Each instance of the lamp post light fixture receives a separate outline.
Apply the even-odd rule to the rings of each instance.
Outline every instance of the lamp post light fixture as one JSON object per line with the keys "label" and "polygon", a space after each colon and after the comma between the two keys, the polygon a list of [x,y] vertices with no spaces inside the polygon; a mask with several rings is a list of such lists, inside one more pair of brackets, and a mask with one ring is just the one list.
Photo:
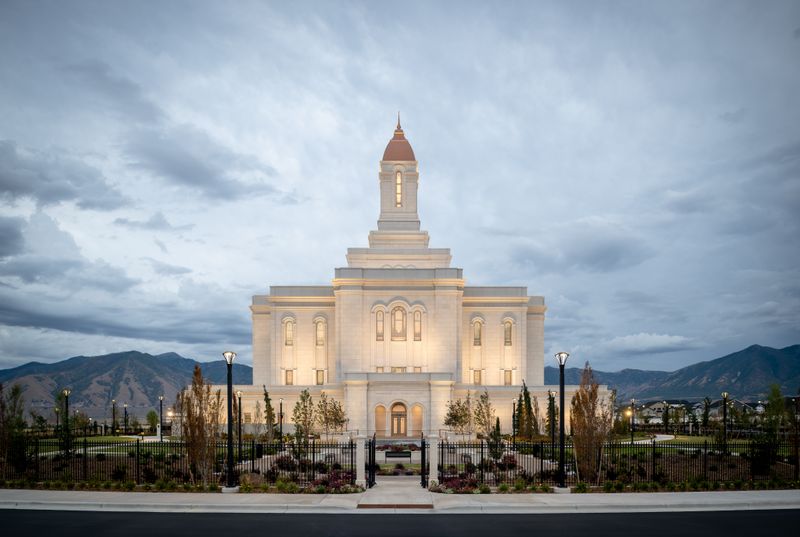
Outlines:
{"label": "lamp post light fixture", "polygon": [[560,401],[559,430],[560,445],[559,456],[559,486],[564,489],[565,485],[565,427],[564,420],[565,378],[564,380],[565,365],[570,355],[566,352],[555,353],[555,357],[559,365],[560,377],[560,384],[559,403]]}
{"label": "lamp post light fixture", "polygon": [[556,393],[552,390],[548,390],[549,405],[548,411],[550,430],[551,443],[550,448],[551,459],[554,451],[555,445],[555,397]]}
{"label": "lamp post light fixture", "polygon": [[69,388],[65,388],[61,391],[65,399],[64,422],[65,451],[69,452],[70,446],[70,437],[69,414],[69,395],[71,394],[71,390]]}
{"label": "lamp post light fixture", "polygon": [[728,425],[727,420],[727,409],[728,403],[729,393],[725,391],[721,394],[723,401],[723,448],[724,452],[727,452]]}
{"label": "lamp post light fixture", "polygon": [[124,421],[123,434],[127,434],[128,428],[128,410],[127,412],[128,404],[126,403],[123,404],[124,412]]}
{"label": "lamp post light fixture", "polygon": [[232,398],[233,394],[232,373],[232,366],[237,353],[230,351],[226,351],[222,353],[227,365],[227,455],[226,488],[232,491],[234,490],[234,477],[233,473],[234,469],[233,450],[233,427]]}
{"label": "lamp post light fixture", "polygon": [[239,462],[243,461],[242,460],[242,403],[241,405],[242,391],[238,389],[236,393],[238,399],[237,403],[238,413],[238,454]]}
{"label": "lamp post light fixture", "polygon": [[279,435],[280,449],[282,452],[283,446],[283,398],[279,398]]}
{"label": "lamp post light fixture", "polygon": [[632,446],[634,442],[635,424],[635,410],[636,412],[635,403],[635,399],[631,398],[631,444]]}
{"label": "lamp post light fixture", "polygon": [[55,429],[55,433],[56,435],[60,434],[59,427],[59,419],[60,409],[57,407],[55,407],[54,410],[56,422]]}
{"label": "lamp post light fixture", "polygon": [[517,426],[516,415],[516,400],[512,398],[512,412],[511,416],[512,430],[512,444],[516,444],[516,430]]}
{"label": "lamp post light fixture", "polygon": [[160,395],[159,398],[159,441],[163,443],[163,403],[164,395]]}

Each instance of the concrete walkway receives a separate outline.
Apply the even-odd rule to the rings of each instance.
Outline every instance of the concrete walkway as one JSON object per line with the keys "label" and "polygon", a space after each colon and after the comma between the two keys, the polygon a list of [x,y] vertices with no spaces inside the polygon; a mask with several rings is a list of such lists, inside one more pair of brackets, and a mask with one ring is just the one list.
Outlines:
{"label": "concrete walkway", "polygon": [[713,492],[586,494],[518,494],[462,495],[431,493],[419,486],[418,478],[388,478],[378,482],[377,486],[363,493],[335,495],[253,493],[247,494],[53,491],[0,489],[0,509],[30,509],[91,511],[270,513],[385,513],[389,512],[440,513],[575,513],[750,510],[777,509],[800,509],[800,490]]}

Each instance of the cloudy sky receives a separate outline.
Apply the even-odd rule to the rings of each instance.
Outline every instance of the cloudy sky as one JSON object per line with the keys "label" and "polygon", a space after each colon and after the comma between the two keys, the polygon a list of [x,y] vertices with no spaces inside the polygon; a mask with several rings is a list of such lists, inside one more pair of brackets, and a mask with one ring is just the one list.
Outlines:
{"label": "cloudy sky", "polygon": [[377,166],[399,111],[420,165],[420,215],[433,247],[449,247],[470,285],[524,285],[547,299],[546,352],[565,349],[599,369],[641,368],[671,370],[757,344],[781,347],[800,342],[800,6],[798,2],[393,2],[5,2],[0,2],[0,367],[133,349],[156,353],[172,351],[207,362],[229,347],[250,363],[249,298],[275,284],[328,284],[349,246],[364,246],[378,216]]}

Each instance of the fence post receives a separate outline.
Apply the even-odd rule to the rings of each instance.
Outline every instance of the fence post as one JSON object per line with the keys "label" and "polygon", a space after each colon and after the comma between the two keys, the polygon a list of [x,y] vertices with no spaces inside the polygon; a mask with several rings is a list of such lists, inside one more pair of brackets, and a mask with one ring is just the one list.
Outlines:
{"label": "fence post", "polygon": [[707,481],[707,471],[708,463],[707,465],[708,453],[708,441],[706,440],[704,441],[703,458],[703,479]]}
{"label": "fence post", "polygon": [[[356,484],[365,488],[366,488],[365,465],[366,461],[365,452],[365,436],[361,435],[356,437]],[[351,449],[351,458],[352,456],[352,447]],[[352,445],[352,439],[351,441],[351,447]]]}
{"label": "fence post", "polygon": [[438,471],[439,463],[439,440],[438,436],[432,436],[428,438],[429,446],[429,452],[428,463],[429,467],[428,474],[428,478],[435,475],[435,479],[439,484],[439,475]]}
{"label": "fence post", "polygon": [[656,460],[656,442],[654,437],[652,441],[651,459],[652,457],[651,464],[651,471],[650,480],[653,481],[655,480]]}
{"label": "fence post", "polygon": [[254,473],[255,469],[255,439],[254,437],[251,441],[250,457],[251,465],[251,473]]}
{"label": "fence post", "polygon": [[136,439],[136,455],[135,459],[136,479],[136,483],[139,484],[140,482],[140,439]]}
{"label": "fence post", "polygon": [[480,459],[478,462],[480,469],[481,480],[481,484],[483,484],[485,479],[484,472],[484,445],[482,440],[479,440],[480,444]]}
{"label": "fence post", "polygon": [[39,439],[37,436],[35,439],[34,451],[35,461],[35,471],[36,479],[38,482],[40,478],[39,475]]}
{"label": "fence post", "polygon": [[88,455],[88,449],[87,451],[88,444],[87,439],[88,438],[84,437],[83,442],[83,480],[87,482],[87,475]]}

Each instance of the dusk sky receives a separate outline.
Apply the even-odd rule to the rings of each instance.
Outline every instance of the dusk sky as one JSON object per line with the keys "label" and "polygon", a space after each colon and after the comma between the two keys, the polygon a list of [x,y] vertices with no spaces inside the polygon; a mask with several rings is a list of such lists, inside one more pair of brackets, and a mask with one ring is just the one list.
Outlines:
{"label": "dusk sky", "polygon": [[201,361],[216,360],[229,347],[251,364],[249,300],[276,284],[330,284],[334,267],[344,266],[346,247],[364,247],[378,217],[378,164],[399,112],[420,167],[420,218],[433,247],[449,247],[469,285],[523,285],[546,300],[545,347],[547,365],[556,350],[572,352],[571,363],[608,371],[628,368],[671,370],[757,344],[779,347],[800,343],[800,1],[558,2],[59,2],[0,1],[0,367],[135,349],[150,353],[175,352]]}

